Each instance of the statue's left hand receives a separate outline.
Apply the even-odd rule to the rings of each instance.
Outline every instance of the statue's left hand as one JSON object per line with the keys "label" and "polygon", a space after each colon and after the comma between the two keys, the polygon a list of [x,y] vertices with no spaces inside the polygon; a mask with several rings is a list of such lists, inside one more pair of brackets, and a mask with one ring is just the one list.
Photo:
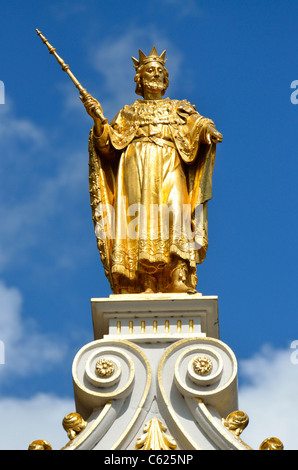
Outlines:
{"label": "statue's left hand", "polygon": [[221,133],[217,131],[215,127],[213,126],[208,126],[207,129],[207,133],[206,138],[207,136],[207,140],[210,144],[213,143],[218,143],[222,142],[223,137]]}

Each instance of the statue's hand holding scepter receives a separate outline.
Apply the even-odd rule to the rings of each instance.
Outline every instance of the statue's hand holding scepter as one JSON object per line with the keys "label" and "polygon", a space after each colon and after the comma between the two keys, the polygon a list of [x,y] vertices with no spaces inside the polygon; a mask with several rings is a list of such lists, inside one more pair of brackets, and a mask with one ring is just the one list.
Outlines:
{"label": "statue's hand holding scepter", "polygon": [[94,121],[94,129],[97,136],[100,136],[103,130],[103,125],[107,123],[109,121],[104,117],[102,108],[100,103],[94,98],[89,94],[87,93],[84,97],[80,96],[80,98],[83,103],[88,114]]}
{"label": "statue's hand holding scepter", "polygon": [[80,98],[83,103],[88,114],[93,118],[94,122],[95,131],[98,136],[102,133],[103,127],[108,121],[103,114],[102,108],[100,104],[96,99],[92,97],[71,72],[68,65],[64,61],[56,52],[56,50],[48,41],[37,28],[36,32],[48,49],[50,54],[54,55],[58,62],[61,66],[63,71],[67,73],[79,91],[80,95]]}

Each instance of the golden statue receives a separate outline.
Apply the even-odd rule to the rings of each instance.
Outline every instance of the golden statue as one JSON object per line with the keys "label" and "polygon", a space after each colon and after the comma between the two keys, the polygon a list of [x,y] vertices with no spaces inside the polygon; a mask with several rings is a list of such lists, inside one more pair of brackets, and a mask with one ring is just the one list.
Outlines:
{"label": "golden statue", "polygon": [[207,202],[212,198],[212,177],[217,143],[222,141],[222,136],[216,129],[213,121],[200,115],[194,106],[185,100],[174,100],[163,97],[168,86],[168,72],[165,66],[165,51],[159,56],[154,46],[148,56],[139,50],[139,59],[132,58],[135,69],[136,94],[143,96],[131,105],[126,105],[109,124],[104,116],[100,103],[83,88],[43,35],[37,30],[38,34],[78,88],[87,113],[93,118],[94,124],[89,137],[89,177],[91,204],[97,242],[105,272],[114,293],[162,292],[195,293],[197,281],[196,266],[204,261],[208,244],[207,221]]}
{"label": "golden statue", "polygon": [[[90,134],[89,144],[90,162],[90,196],[98,243],[106,274],[115,293],[147,292],[183,292],[194,293],[197,281],[196,265],[204,260],[208,244],[207,227],[207,201],[211,198],[212,180],[216,143],[222,141],[222,136],[216,129],[212,121],[201,116],[192,105],[185,100],[181,101],[162,98],[168,86],[168,73],[165,67],[165,51],[159,56],[154,46],[149,56],[140,51],[138,60],[134,58],[136,93],[143,97],[129,106],[125,106],[109,124],[105,120],[99,102],[90,96],[83,101],[88,114],[94,119],[94,126]],[[195,214],[199,225],[199,240],[195,240]]]}

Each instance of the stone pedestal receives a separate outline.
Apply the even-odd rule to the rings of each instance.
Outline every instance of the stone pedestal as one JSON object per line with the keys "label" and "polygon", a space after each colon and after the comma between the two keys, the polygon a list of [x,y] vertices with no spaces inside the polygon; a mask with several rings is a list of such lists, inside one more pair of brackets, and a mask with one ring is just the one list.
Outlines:
{"label": "stone pedestal", "polygon": [[133,295],[112,295],[108,298],[91,300],[92,315],[94,330],[94,341],[84,346],[77,354],[73,363],[73,374],[74,392],[77,411],[87,423],[84,429],[64,447],[68,450],[81,449],[129,450],[137,449],[150,450],[248,449],[238,435],[227,428],[225,418],[238,409],[237,372],[237,361],[231,349],[219,339],[218,300],[215,296],[172,294],[137,294]]}
{"label": "stone pedestal", "polygon": [[91,305],[95,340],[105,338],[115,339],[119,338],[131,340],[138,344],[146,342],[155,343],[160,341],[165,342],[170,342],[184,338],[208,336],[219,339],[218,314],[218,299],[214,296],[203,297],[199,294],[194,295],[170,294],[133,294],[129,295],[112,295],[108,298],[91,299]]}

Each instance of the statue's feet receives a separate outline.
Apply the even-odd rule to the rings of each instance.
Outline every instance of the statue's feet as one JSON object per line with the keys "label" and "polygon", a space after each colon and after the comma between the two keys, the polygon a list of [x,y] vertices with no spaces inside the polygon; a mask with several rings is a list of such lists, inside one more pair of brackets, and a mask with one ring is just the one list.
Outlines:
{"label": "statue's feet", "polygon": [[171,291],[174,293],[182,293],[195,294],[197,293],[196,289],[193,288],[187,284],[187,283],[180,280],[177,280],[173,282]]}
{"label": "statue's feet", "polygon": [[129,292],[128,288],[123,288],[119,289],[119,294],[128,294]]}
{"label": "statue's feet", "polygon": [[156,293],[155,292],[155,291],[148,287],[144,292],[146,294]]}
{"label": "statue's feet", "polygon": [[178,293],[184,293],[193,294],[197,293],[196,289],[189,285],[188,280],[188,266],[186,262],[182,260],[178,260],[176,267],[173,269],[172,274],[171,292]]}
{"label": "statue's feet", "polygon": [[143,281],[143,292],[147,294],[157,293],[156,292],[156,281],[154,277],[149,275],[145,275]]}

